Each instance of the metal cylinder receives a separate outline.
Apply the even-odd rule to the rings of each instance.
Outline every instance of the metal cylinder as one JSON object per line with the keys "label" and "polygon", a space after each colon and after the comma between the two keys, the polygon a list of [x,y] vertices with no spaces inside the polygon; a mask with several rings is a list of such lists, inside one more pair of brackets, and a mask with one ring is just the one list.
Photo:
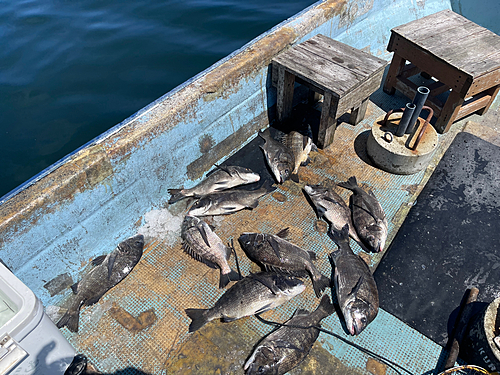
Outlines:
{"label": "metal cylinder", "polygon": [[404,135],[407,129],[408,125],[416,107],[415,104],[411,103],[407,103],[403,112],[403,114],[400,121],[395,134],[396,136],[400,137]]}
{"label": "metal cylinder", "polygon": [[406,130],[406,133],[409,134],[413,132],[416,123],[421,111],[430,92],[428,88],[424,86],[420,86],[417,90],[413,103],[416,107],[411,118],[410,119],[409,124]]}

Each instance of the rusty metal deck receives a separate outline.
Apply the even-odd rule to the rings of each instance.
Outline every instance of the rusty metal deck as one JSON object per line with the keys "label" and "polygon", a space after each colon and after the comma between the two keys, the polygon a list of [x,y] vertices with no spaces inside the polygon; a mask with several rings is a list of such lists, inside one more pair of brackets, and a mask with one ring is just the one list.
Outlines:
{"label": "rusty metal deck", "polygon": [[[185,308],[210,308],[223,292],[218,289],[219,273],[192,259],[182,251],[180,240],[180,223],[189,202],[182,201],[170,207],[156,210],[159,215],[146,214],[142,219],[142,230],[153,227],[161,212],[171,214],[169,231],[147,236],[148,244],[142,259],[130,276],[103,297],[99,303],[81,310],[80,333],[72,334],[64,328],[64,334],[79,352],[86,354],[91,362],[103,373],[138,374],[208,374],[243,373],[242,367],[253,347],[272,327],[259,322],[254,316],[230,323],[211,322],[194,334],[188,334],[189,320],[184,312]],[[410,207],[433,169],[433,165],[417,174],[408,176],[392,175],[372,166],[366,154],[365,145],[370,126],[385,111],[371,101],[365,120],[354,127],[343,122],[337,130],[335,143],[326,149],[311,153],[312,163],[299,171],[300,184],[288,181],[261,199],[257,208],[209,220],[223,241],[234,240],[243,275],[259,269],[247,259],[237,243],[237,239],[242,232],[256,231],[275,233],[286,227],[290,228],[290,240],[303,248],[316,251],[318,258],[317,265],[325,275],[331,276],[331,267],[327,257],[335,245],[326,235],[327,223],[319,219],[301,191],[304,184],[324,183],[330,186],[355,174],[360,183],[371,187],[381,202],[389,221],[389,235],[387,248]],[[386,312],[380,311],[377,317],[360,336],[351,340],[356,343],[398,364],[413,374],[436,373],[443,355],[442,348]],[[329,335],[322,333],[310,354],[302,364],[290,373],[333,374],[392,374],[398,372],[357,349]],[[289,318],[297,307],[314,309],[320,301],[314,295],[310,281],[306,279],[306,291],[283,306],[263,314],[264,318],[281,322]],[[349,339],[337,313],[323,320],[323,327]],[[436,159],[442,154],[454,135],[453,131],[441,137]],[[362,255],[373,269],[381,259],[382,254]],[[336,191],[347,201],[349,191],[336,187]],[[353,250],[360,252],[358,245],[351,241]],[[239,153],[246,153],[247,145]]]}

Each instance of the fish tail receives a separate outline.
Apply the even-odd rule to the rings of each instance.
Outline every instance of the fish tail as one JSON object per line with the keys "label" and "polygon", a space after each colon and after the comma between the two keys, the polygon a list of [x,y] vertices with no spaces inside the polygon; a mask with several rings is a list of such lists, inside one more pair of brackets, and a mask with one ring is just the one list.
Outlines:
{"label": "fish tail", "polygon": [[206,313],[207,309],[185,309],[185,312],[192,321],[189,327],[189,333],[194,332],[204,326],[209,321],[206,315]]}
{"label": "fish tail", "polygon": [[240,275],[236,271],[232,270],[231,271],[230,273],[224,274],[222,272],[222,270],[221,270],[219,286],[219,289],[221,289],[225,287],[229,284],[230,281],[237,281],[241,279]]}
{"label": "fish tail", "polygon": [[58,329],[66,326],[70,331],[74,333],[78,332],[79,324],[79,310],[69,309],[58,322],[56,325]]}
{"label": "fish tail", "polygon": [[338,231],[332,228],[330,232],[329,233],[330,238],[339,246],[344,243],[349,243],[349,225],[345,224],[341,231]]}
{"label": "fish tail", "polygon": [[266,128],[266,129],[262,131],[262,130],[258,132],[258,135],[262,138],[267,141],[271,136],[269,128]]}
{"label": "fish tail", "polygon": [[272,183],[270,180],[266,179],[267,180],[264,180],[260,188],[258,189],[264,193],[269,193],[274,191],[277,189]]}
{"label": "fish tail", "polygon": [[351,176],[348,180],[349,181],[337,183],[338,186],[345,188],[349,190],[353,191],[358,188],[359,188],[359,184],[358,186],[356,178],[355,176]]}
{"label": "fish tail", "polygon": [[172,204],[184,198],[185,196],[182,192],[183,189],[167,189],[168,193],[172,195],[171,196],[168,202],[170,204]]}
{"label": "fish tail", "polygon": [[335,310],[334,306],[331,302],[329,297],[328,294],[324,294],[322,298],[318,307],[316,310],[319,313],[324,317],[331,315]]}
{"label": "fish tail", "polygon": [[313,287],[317,298],[318,297],[319,298],[324,290],[331,285],[331,280],[327,277],[321,274],[320,275],[319,279],[312,279]]}

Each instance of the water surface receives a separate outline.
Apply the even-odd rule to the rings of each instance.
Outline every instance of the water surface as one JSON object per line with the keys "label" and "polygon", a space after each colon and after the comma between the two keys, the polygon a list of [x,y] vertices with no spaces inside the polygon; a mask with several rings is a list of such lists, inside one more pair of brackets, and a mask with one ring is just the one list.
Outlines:
{"label": "water surface", "polygon": [[131,1],[17,0],[2,2],[0,9],[0,35],[3,41],[0,58],[0,197],[74,150],[131,115],[146,105],[242,46],[265,31],[314,3],[310,0],[241,1],[235,0],[205,0],[171,1],[159,0]]}

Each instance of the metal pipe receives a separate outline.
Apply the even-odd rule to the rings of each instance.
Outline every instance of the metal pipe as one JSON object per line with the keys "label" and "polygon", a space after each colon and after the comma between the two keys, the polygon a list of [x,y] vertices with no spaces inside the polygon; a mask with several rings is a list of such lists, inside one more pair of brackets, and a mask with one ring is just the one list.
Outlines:
{"label": "metal pipe", "polygon": [[[433,111],[430,107],[424,106],[421,108],[429,111],[429,114],[417,137],[413,147],[409,148],[414,151],[415,151],[425,131],[433,116]],[[419,130],[418,129],[418,127],[416,127],[415,131]]]}
{"label": "metal pipe", "polygon": [[424,86],[419,86],[417,92],[414,98],[413,103],[416,107],[410,120],[406,132],[408,135],[414,131],[414,128],[421,111],[430,92],[428,88]]}
{"label": "metal pipe", "polygon": [[395,134],[396,136],[400,137],[404,135],[407,129],[408,125],[416,107],[415,104],[411,103],[407,103],[404,109],[403,114],[400,121],[396,131]]}

